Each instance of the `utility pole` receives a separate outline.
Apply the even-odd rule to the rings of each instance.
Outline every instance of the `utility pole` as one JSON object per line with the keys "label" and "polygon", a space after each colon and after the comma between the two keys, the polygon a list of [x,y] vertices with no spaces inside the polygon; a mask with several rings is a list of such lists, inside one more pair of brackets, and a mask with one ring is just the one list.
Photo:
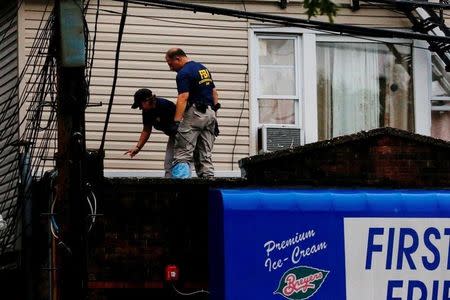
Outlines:
{"label": "utility pole", "polygon": [[82,300],[87,299],[87,268],[86,245],[86,223],[87,219],[86,200],[86,173],[85,113],[87,94],[87,88],[85,78],[86,56],[82,1],[78,0],[56,0],[57,45],[57,65],[58,85],[57,92],[58,138],[57,168],[58,172],[57,185],[57,202],[62,211],[56,216],[61,228],[60,238],[63,244],[60,243],[56,250],[57,260],[57,279],[58,295],[51,299],[66,300]]}

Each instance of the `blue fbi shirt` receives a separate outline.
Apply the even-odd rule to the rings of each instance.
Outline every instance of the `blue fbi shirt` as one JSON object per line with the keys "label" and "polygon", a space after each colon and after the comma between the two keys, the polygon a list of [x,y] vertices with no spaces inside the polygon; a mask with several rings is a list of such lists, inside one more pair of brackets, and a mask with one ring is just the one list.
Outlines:
{"label": "blue fbi shirt", "polygon": [[157,97],[156,100],[156,104],[155,108],[148,111],[142,111],[143,123],[145,125],[151,127],[153,126],[156,130],[162,131],[167,135],[168,130],[171,126],[174,121],[174,118],[176,107],[174,103],[166,99]]}
{"label": "blue fbi shirt", "polygon": [[214,104],[212,91],[215,87],[213,80],[209,71],[206,67],[199,63],[194,61],[189,61],[184,65],[182,69],[178,71],[176,79],[177,84],[178,94],[189,92],[189,96],[188,100],[189,104],[200,103],[208,104],[212,106]]}

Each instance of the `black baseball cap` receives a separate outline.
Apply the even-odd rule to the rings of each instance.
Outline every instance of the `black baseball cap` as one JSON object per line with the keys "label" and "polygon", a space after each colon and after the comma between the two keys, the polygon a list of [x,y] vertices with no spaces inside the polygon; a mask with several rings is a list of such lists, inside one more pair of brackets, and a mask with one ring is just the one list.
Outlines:
{"label": "black baseball cap", "polygon": [[144,88],[136,91],[134,95],[134,101],[131,107],[133,109],[135,109],[139,107],[142,101],[144,101],[152,97],[153,95],[151,90],[149,89]]}

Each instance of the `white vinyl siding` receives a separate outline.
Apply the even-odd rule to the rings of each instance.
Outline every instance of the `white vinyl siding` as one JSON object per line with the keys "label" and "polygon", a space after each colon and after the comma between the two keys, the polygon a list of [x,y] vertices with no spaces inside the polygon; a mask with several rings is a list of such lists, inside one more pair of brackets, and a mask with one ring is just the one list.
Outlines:
{"label": "white vinyl siding", "polygon": [[[256,153],[256,142],[254,134],[250,132],[250,125],[255,116],[249,113],[249,93],[252,87],[248,86],[248,71],[252,72],[251,65],[247,68],[249,53],[249,28],[258,23],[232,17],[130,4],[121,48],[117,86],[106,141],[105,171],[130,173],[142,171],[157,171],[163,174],[163,164],[167,137],[159,132],[153,132],[145,147],[133,160],[124,155],[125,151],[136,144],[142,127],[140,111],[130,109],[134,92],[139,88],[146,87],[151,89],[159,96],[175,101],[177,96],[175,79],[176,73],[170,72],[164,58],[165,52],[172,47],[180,47],[194,60],[202,63],[209,68],[217,87],[222,107],[218,114],[221,133],[214,146],[213,157],[216,171],[238,171],[237,160]],[[101,1],[94,65],[90,89],[92,104],[102,102],[103,107],[88,107],[86,111],[87,147],[97,149],[100,144],[110,94],[122,4],[116,1]],[[354,12],[345,8],[341,9],[335,19],[335,23],[350,24],[375,27],[399,27],[410,28],[410,22],[398,13],[373,7]],[[280,9],[277,1],[209,1],[186,1],[186,2],[260,13],[267,13],[307,19],[301,1],[289,1],[287,9]],[[26,54],[31,46],[45,6],[46,1],[28,0],[25,7],[24,31]],[[91,40],[94,35],[94,28],[96,1],[91,1],[87,17]],[[309,122],[310,111],[316,109],[305,107],[304,122]],[[264,22],[261,27],[282,28],[284,27]],[[305,137],[306,141],[313,141],[317,134],[313,133]],[[301,94],[303,99],[312,95]],[[319,20],[328,21],[323,15]]]}
{"label": "white vinyl siding", "polygon": [[[167,137],[163,134],[155,130],[143,150],[132,160],[122,154],[135,145],[142,129],[141,111],[130,109],[134,92],[139,88],[146,87],[152,89],[157,96],[163,97],[175,102],[177,94],[175,79],[176,73],[169,70],[164,57],[167,50],[172,47],[181,47],[191,59],[203,63],[210,70],[218,90],[222,107],[218,114],[221,134],[217,139],[214,147],[213,160],[217,171],[239,170],[237,164],[238,160],[249,155],[248,107],[247,78],[247,21],[226,17],[149,7],[130,5],[121,48],[118,77],[113,106],[105,144],[105,171],[112,170],[131,171],[135,170],[152,171],[162,171]],[[116,47],[122,7],[121,2],[101,1],[95,54],[90,91],[92,104],[102,102],[102,107],[88,107],[86,111],[87,147],[96,149],[100,145],[111,89]],[[26,45],[30,48],[45,5],[27,4],[26,15]],[[93,40],[96,2],[90,5],[87,17],[91,38]],[[239,125],[238,118],[242,115]]]}

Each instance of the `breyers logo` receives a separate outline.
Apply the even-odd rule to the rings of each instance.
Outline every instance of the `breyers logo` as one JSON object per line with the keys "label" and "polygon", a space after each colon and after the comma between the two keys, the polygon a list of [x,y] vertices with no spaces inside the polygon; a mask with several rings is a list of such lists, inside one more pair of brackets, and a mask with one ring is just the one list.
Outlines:
{"label": "breyers logo", "polygon": [[273,294],[280,294],[287,299],[307,299],[314,295],[320,288],[322,284],[325,280],[329,272],[322,270],[306,266],[300,266],[291,269],[285,272],[280,280],[279,285],[277,289]]}

